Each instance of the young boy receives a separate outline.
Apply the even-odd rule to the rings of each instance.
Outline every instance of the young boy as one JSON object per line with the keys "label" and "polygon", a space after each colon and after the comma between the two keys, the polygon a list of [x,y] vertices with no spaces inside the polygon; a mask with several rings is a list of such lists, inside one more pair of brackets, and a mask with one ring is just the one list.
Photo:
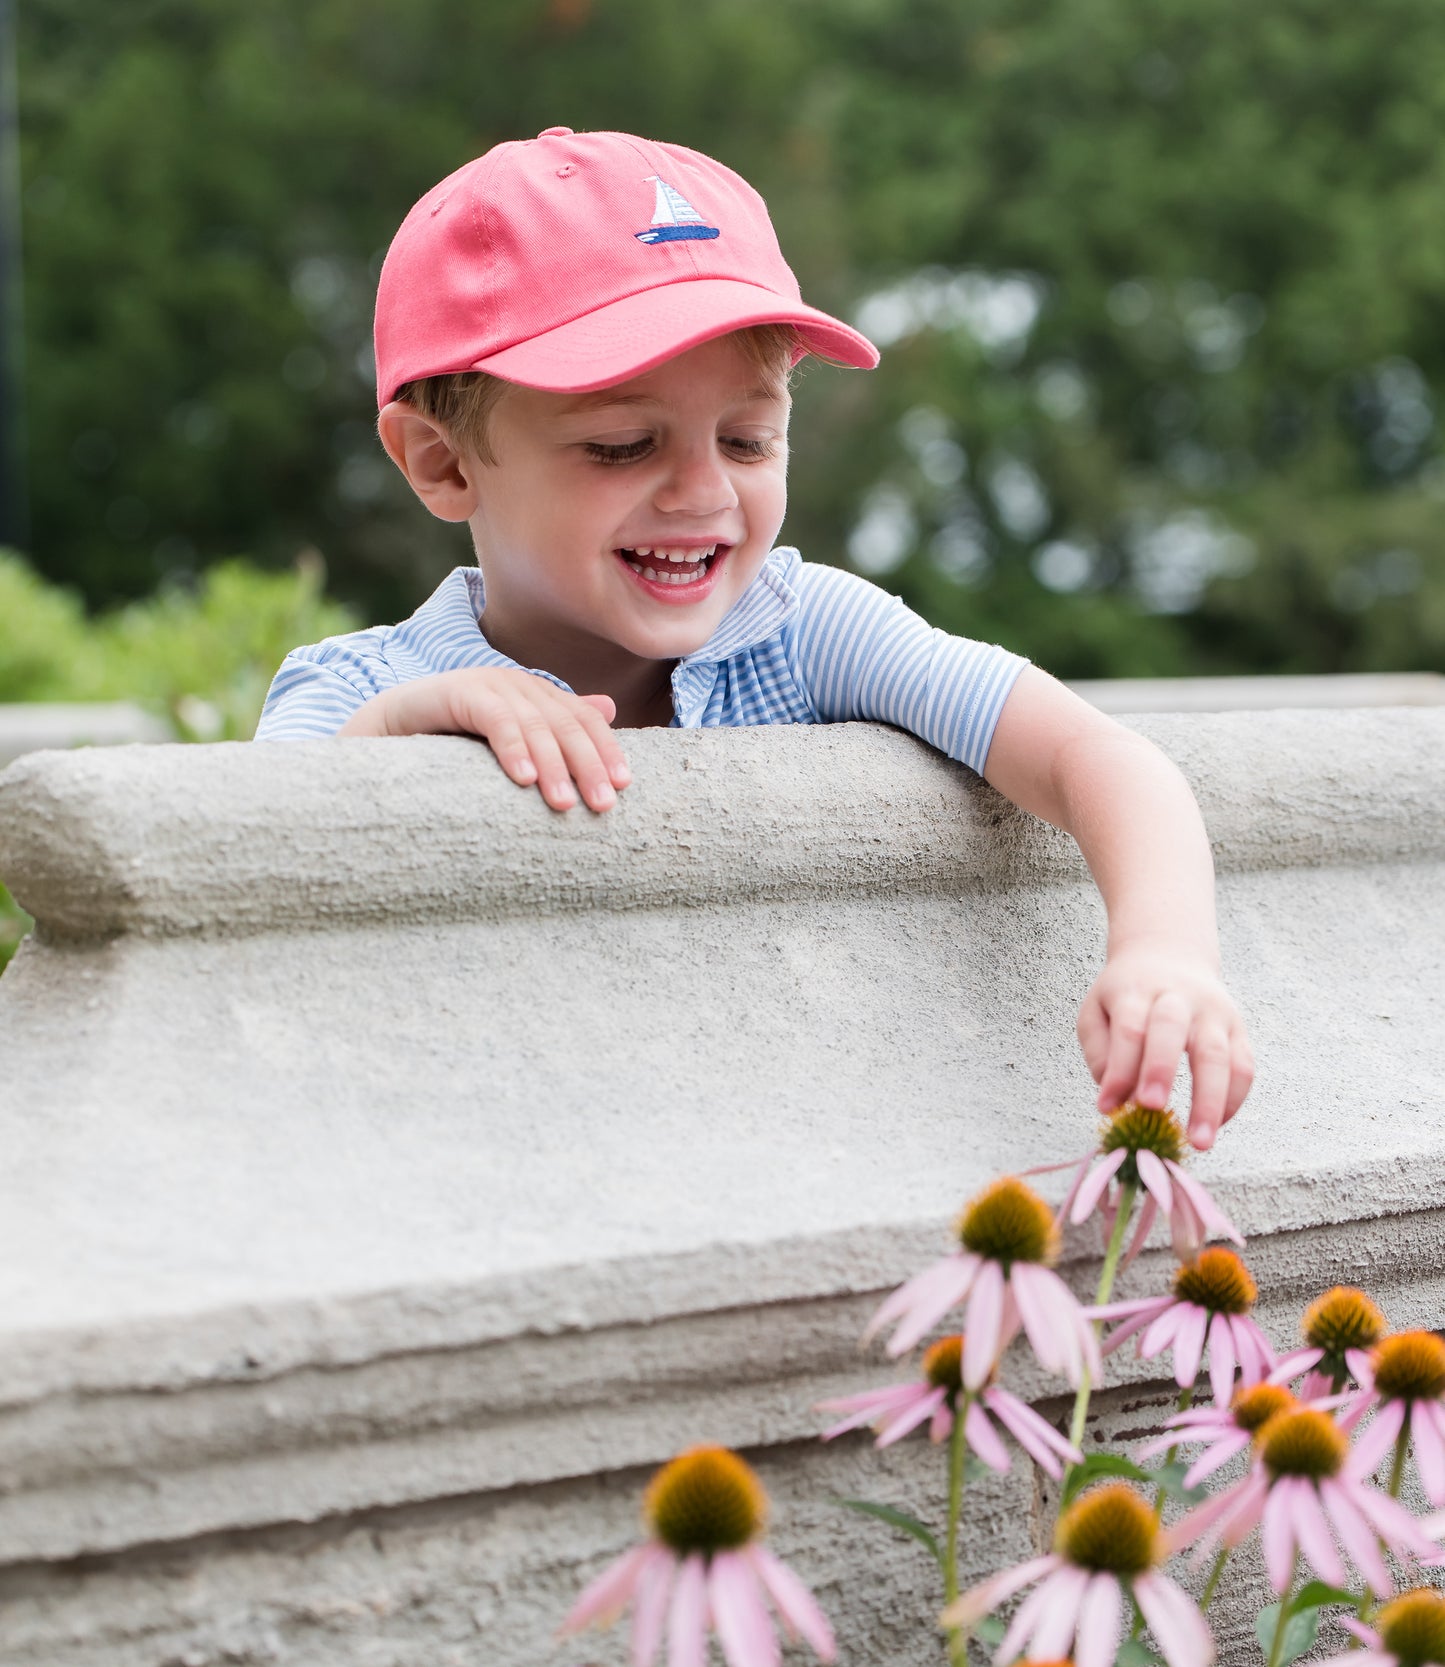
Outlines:
{"label": "young boy", "polygon": [[375,320],[380,440],[419,498],[440,519],[469,524],[477,566],[457,568],[410,620],[295,650],[276,674],[256,739],[458,733],[482,737],[515,783],[536,786],[552,809],[606,811],[632,779],[614,728],[880,720],[911,730],[1077,840],[1108,907],[1108,959],[1079,1013],[1078,1035],[1104,1111],[1131,1097],[1163,1106],[1183,1055],[1192,1068],[1191,1140],[1205,1148],[1246,1096],[1254,1072],[1244,1026],[1220,979],[1210,847],[1189,787],[1162,754],[1011,653],[935,631],[877,586],[774,545],[784,517],[790,369],[806,353],[862,369],[877,364],[876,349],[854,330],[803,303],[760,198],[738,175],[699,153],[626,135],[550,128],[533,141],[504,143],[442,181],[415,206],[393,241],[381,274]]}

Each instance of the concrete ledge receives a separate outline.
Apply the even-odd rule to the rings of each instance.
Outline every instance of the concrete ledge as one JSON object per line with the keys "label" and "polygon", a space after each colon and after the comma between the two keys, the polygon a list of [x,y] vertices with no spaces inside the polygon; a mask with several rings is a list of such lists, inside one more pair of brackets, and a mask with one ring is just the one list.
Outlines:
{"label": "concrete ledge", "polygon": [[[484,746],[457,738],[128,749],[27,757],[0,781],[0,872],[17,898],[57,938],[310,929],[403,920],[485,921],[598,908],[703,907],[751,900],[914,888],[1033,884],[1080,878],[1084,870],[1073,842],[1016,811],[972,775],[904,734],[871,724],[770,731],[637,732],[628,742],[642,784],[606,816],[556,815],[508,782]],[[1445,853],[1445,786],[1418,761],[1445,746],[1445,711],[1420,710],[1380,718],[1361,713],[1157,717],[1135,723],[1176,758],[1201,796],[1221,867],[1237,872],[1330,861],[1388,861]]]}
{"label": "concrete ledge", "polygon": [[1410,673],[1196,677],[1080,680],[1070,685],[1077,693],[1104,711],[1115,714],[1177,712],[1202,713],[1288,709],[1326,709],[1445,705],[1445,675],[1422,672]]}
{"label": "concrete ledge", "polygon": [[[855,1341],[876,1294],[936,1251],[961,1200],[994,1174],[1082,1151],[1093,1136],[1092,1092],[1072,1039],[1073,1013],[1101,958],[1101,909],[1072,847],[909,739],[872,725],[637,736],[629,740],[638,782],[611,817],[554,816],[463,740],[138,749],[28,757],[0,780],[0,871],[40,922],[0,984],[0,1634],[7,1667],[155,1667],[158,1662],[446,1663],[537,1667],[566,1596],[631,1534],[639,1474],[687,1442],[713,1438],[749,1448],[782,1498],[781,1541],[831,1602],[856,1662],[931,1663],[934,1641],[900,1636],[896,1601],[927,1574],[880,1533],[825,1506],[838,1491],[885,1497],[930,1456],[818,1448],[812,1402],[882,1376]],[[1261,1078],[1244,1118],[1198,1169],[1249,1236],[1267,1326],[1285,1343],[1292,1306],[1335,1277],[1367,1281],[1399,1325],[1445,1319],[1445,1020],[1445,711],[1253,714],[1141,722],[1196,783],[1217,845],[1227,968],[1254,1030]],[[983,1496],[978,1560],[1025,1554],[1038,1501],[1018,1477]],[[1138,1423],[1160,1387],[1126,1363],[1116,1409]],[[1080,1234],[1067,1248],[1080,1287],[1098,1246]],[[1163,1274],[1156,1256],[1130,1276],[1137,1291]],[[621,1661],[616,1641],[586,1648],[588,1661]]]}

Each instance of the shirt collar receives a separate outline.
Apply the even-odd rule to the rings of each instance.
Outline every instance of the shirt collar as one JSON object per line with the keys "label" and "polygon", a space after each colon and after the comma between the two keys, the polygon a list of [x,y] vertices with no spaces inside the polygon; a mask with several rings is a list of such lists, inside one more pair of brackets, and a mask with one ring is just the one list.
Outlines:
{"label": "shirt collar", "polygon": [[[801,559],[796,549],[780,546],[769,554],[761,570],[703,646],[680,661],[678,669],[715,664],[770,638],[797,612],[799,601],[790,581]],[[412,617],[423,633],[437,644],[433,657],[439,670],[481,665],[515,666],[515,662],[491,646],[480,627],[485,605],[483,576],[475,565],[455,568]],[[558,677],[539,668],[529,668],[563,688],[568,687]]]}

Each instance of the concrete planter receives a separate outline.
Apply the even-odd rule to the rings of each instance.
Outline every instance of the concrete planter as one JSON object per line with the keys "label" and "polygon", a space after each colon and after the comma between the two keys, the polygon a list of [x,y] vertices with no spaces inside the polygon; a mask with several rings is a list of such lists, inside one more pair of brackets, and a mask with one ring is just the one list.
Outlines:
{"label": "concrete planter", "polygon": [[[638,783],[609,817],[554,816],[466,740],[131,748],[27,757],[0,778],[0,872],[40,925],[0,984],[0,1657],[9,1667],[621,1663],[622,1638],[554,1646],[550,1631],[582,1582],[633,1536],[640,1482],[677,1448],[707,1438],[747,1449],[775,1496],[775,1537],[836,1618],[848,1663],[932,1664],[930,1567],[914,1547],[830,1504],[838,1493],[920,1502],[938,1486],[937,1456],[920,1443],[880,1458],[862,1441],[820,1448],[812,1402],[888,1375],[856,1338],[879,1293],[936,1252],[962,1199],[995,1174],[1083,1150],[1092,1136],[1091,1090],[1071,1036],[1075,1008],[1100,959],[1101,910],[1071,842],[1015,811],[964,771],[879,725],[634,735],[628,742]],[[1445,711],[1424,709],[1141,719],[1196,784],[1216,846],[1228,968],[1255,1032],[1261,1081],[1240,1125],[1198,1169],[1251,1240],[1265,1326],[1284,1344],[1299,1305],[1336,1278],[1367,1283],[1398,1326],[1445,1318],[1445,1020]],[[969,1554],[978,1571],[1029,1551],[1044,1504],[1021,1467],[980,1494]],[[1128,1361],[1103,1403],[1106,1422],[1137,1430],[1162,1390]],[[1085,1290],[1096,1245],[1080,1236],[1065,1272]],[[1024,1374],[1020,1390],[1058,1412],[1057,1385]],[[1129,1276],[1141,1293],[1168,1273],[1161,1254]],[[1233,1654],[1247,1624],[1238,1604],[1223,1616]]]}

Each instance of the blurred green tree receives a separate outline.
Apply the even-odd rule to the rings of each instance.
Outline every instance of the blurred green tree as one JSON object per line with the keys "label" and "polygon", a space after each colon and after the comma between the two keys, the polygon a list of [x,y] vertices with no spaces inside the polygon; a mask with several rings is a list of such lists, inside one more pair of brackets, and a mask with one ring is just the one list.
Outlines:
{"label": "blurred green tree", "polygon": [[20,32],[34,561],[99,603],[137,595],[239,548],[277,564],[313,543],[326,551],[335,590],[377,618],[404,614],[466,547],[410,501],[372,434],[367,316],[380,255],[406,208],[436,178],[492,143],[554,124],[637,129],[709,150],[759,185],[809,298],[856,318],[888,351],[872,377],[812,367],[799,384],[789,536],[812,558],[850,563],[898,590],[942,626],[1003,640],[1067,675],[1445,665],[1445,487],[1436,406],[1444,375],[1445,14],[1435,1],[1250,0],[992,0],[701,0],[683,9],[655,0],[317,0],[310,6],[155,0],[106,9],[84,0],[28,0]]}

